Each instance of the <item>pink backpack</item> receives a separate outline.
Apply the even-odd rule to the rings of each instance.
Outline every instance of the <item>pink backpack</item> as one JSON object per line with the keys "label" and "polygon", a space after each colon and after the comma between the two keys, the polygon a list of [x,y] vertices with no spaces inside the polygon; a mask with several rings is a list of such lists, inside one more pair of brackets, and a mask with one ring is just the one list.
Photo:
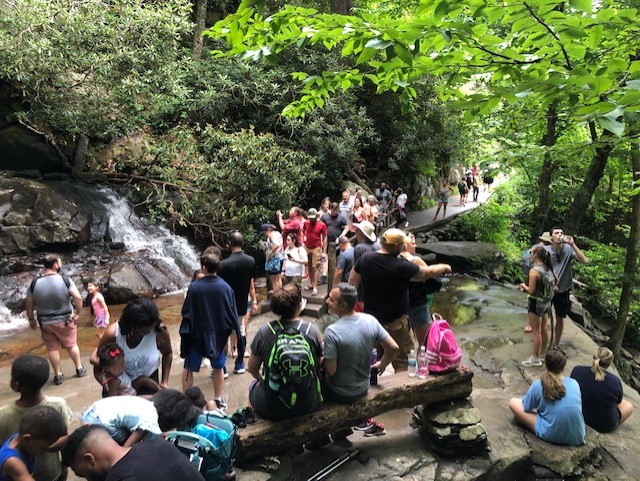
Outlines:
{"label": "pink backpack", "polygon": [[455,336],[447,321],[442,318],[439,314],[435,313],[432,316],[433,320],[425,339],[426,353],[428,361],[428,370],[432,373],[441,373],[457,369],[460,365],[461,355],[461,351],[456,341]]}

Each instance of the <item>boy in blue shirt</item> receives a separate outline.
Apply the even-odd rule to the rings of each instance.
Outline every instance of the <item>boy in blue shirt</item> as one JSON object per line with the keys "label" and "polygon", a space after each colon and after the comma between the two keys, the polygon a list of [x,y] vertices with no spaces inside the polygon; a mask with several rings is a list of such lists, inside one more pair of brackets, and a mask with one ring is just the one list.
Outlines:
{"label": "boy in blue shirt", "polygon": [[32,475],[35,464],[35,457],[46,453],[50,447],[62,437],[67,435],[67,427],[61,415],[53,408],[49,406],[39,406],[28,412],[21,421],[19,431],[4,442],[0,450],[0,481],[28,481],[33,480]]}

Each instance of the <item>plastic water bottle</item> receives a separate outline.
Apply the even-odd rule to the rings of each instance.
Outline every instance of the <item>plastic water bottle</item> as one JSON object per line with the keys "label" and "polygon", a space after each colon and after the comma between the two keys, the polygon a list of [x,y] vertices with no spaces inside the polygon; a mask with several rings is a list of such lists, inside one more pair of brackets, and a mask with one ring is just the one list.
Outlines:
{"label": "plastic water bottle", "polygon": [[421,350],[418,359],[418,378],[425,379],[428,375],[428,365],[425,346],[421,346]]}
{"label": "plastic water bottle", "polygon": [[415,350],[411,349],[408,358],[408,376],[411,377],[416,377],[417,373],[417,361],[416,354]]}
{"label": "plastic water bottle", "polygon": [[[378,372],[377,368],[371,367],[370,378],[370,385],[377,385],[378,383]],[[370,364],[371,366],[377,362],[378,353],[376,348],[372,348],[371,362]]]}

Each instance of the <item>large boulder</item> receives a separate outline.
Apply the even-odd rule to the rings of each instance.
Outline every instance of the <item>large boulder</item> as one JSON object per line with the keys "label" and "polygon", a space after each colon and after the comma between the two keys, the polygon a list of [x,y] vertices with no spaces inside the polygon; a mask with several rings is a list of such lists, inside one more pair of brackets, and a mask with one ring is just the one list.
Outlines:
{"label": "large boulder", "polygon": [[89,241],[90,225],[88,216],[82,213],[75,203],[65,198],[50,188],[47,184],[27,179],[0,177],[0,253],[4,255],[25,255],[37,251],[73,249]]}
{"label": "large boulder", "polygon": [[450,264],[454,270],[473,273],[494,278],[500,278],[505,264],[505,255],[499,251],[495,245],[489,243],[465,241],[446,241],[423,244],[418,244],[416,248],[417,253],[422,255],[429,254],[435,254],[436,258],[436,262]]}
{"label": "large boulder", "polygon": [[0,169],[21,171],[28,170],[34,170],[43,174],[63,172],[68,172],[70,168],[67,162],[62,159],[58,153],[47,141],[43,136],[35,134],[18,125],[8,125],[4,128],[0,128]]}

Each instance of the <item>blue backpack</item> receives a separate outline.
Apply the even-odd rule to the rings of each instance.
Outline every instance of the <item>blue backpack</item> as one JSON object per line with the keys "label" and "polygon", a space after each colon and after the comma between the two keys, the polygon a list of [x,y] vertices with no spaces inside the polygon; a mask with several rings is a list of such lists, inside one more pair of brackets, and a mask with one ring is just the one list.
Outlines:
{"label": "blue backpack", "polygon": [[228,417],[215,411],[201,413],[191,431],[171,431],[166,438],[188,457],[192,463],[201,473],[206,481],[230,481],[236,478],[233,468],[234,457],[237,447],[237,434],[236,427]]}

